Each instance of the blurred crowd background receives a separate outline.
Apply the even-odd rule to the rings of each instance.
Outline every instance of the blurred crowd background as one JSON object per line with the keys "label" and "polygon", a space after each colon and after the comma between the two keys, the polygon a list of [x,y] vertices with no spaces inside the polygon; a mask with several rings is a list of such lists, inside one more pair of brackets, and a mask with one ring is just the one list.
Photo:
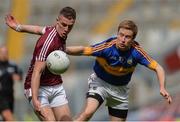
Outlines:
{"label": "blurred crowd background", "polygon": [[[129,98],[130,102],[130,108],[128,116],[128,121],[137,120],[135,121],[146,120],[159,120],[163,121],[167,120],[180,121],[180,13],[180,0],[0,0],[0,44],[7,44],[9,51],[10,59],[18,63],[18,65],[22,68],[25,77],[32,55],[34,46],[39,36],[35,35],[18,33],[9,29],[6,25],[4,19],[5,15],[9,13],[13,14],[21,23],[45,26],[53,24],[56,20],[59,10],[66,6],[72,6],[77,12],[77,19],[74,27],[67,40],[67,45],[90,45],[102,41],[110,36],[116,35],[119,22],[125,19],[129,19],[135,21],[139,27],[139,31],[136,39],[147,52],[164,67],[166,74],[166,81],[167,89],[173,97],[173,102],[170,106],[160,95],[158,81],[154,73],[150,72],[150,70],[139,65],[136,69],[134,74],[130,83],[130,94]],[[70,56],[71,64],[68,71],[62,75],[64,79],[64,84],[73,116],[77,115],[82,110],[84,103],[86,92],[88,88],[88,84],[87,80],[89,75],[92,73],[93,57],[76,57]],[[33,113],[31,108],[25,99],[23,93],[23,83],[16,83],[14,87],[14,92],[16,100],[15,105],[15,114],[17,120],[38,120]],[[108,120],[107,108],[101,107],[91,120]]]}

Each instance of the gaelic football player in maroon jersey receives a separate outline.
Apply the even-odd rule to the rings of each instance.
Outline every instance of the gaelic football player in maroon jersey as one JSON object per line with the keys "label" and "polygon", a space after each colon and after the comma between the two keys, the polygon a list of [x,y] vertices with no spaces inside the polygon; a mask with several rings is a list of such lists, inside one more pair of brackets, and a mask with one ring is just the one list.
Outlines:
{"label": "gaelic football player in maroon jersey", "polygon": [[22,32],[26,30],[26,28],[30,29],[30,32],[42,35],[38,40],[34,49],[33,55],[27,75],[25,81],[24,85],[25,91],[25,95],[33,107],[34,110],[39,119],[43,121],[60,121],[71,120],[71,116],[65,91],[62,84],[62,79],[60,75],[55,75],[53,74],[47,69],[46,64],[46,59],[49,53],[50,53],[55,50],[65,50],[67,36],[71,30],[75,22],[76,17],[76,13],[74,9],[70,7],[64,7],[60,12],[56,20],[56,24],[53,26],[41,27],[37,26],[25,25],[20,25],[15,19],[12,15],[7,15],[5,19],[8,26],[17,31]]}

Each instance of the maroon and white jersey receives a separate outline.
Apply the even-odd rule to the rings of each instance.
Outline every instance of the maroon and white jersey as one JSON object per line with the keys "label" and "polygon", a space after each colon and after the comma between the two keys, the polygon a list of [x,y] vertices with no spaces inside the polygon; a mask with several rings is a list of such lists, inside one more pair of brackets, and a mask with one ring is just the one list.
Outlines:
{"label": "maroon and white jersey", "polygon": [[[66,43],[66,39],[61,38],[58,34],[55,27],[46,27],[45,32],[38,40],[35,47],[33,54],[33,58],[32,58],[30,66],[25,80],[24,87],[25,89],[29,89],[31,86],[31,79],[35,63],[35,61],[46,61],[48,54],[55,50],[64,50],[65,48]],[[43,86],[51,86],[59,84],[63,82],[61,76],[59,75],[55,75],[50,72],[46,67],[41,76],[40,81],[40,85]]]}

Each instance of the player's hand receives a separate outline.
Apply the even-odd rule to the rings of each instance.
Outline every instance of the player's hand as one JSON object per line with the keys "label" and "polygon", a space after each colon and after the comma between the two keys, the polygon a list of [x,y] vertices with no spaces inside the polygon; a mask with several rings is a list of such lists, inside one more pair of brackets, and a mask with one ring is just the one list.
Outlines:
{"label": "player's hand", "polygon": [[171,104],[172,100],[172,99],[169,93],[163,88],[164,89],[160,89],[160,93],[166,100],[167,98],[168,103]]}
{"label": "player's hand", "polygon": [[41,105],[39,101],[40,100],[34,99],[32,99],[32,101],[34,108],[36,112],[40,112],[40,109]]}
{"label": "player's hand", "polygon": [[8,26],[14,30],[16,30],[17,26],[20,24],[11,14],[7,14],[5,18],[5,21]]}

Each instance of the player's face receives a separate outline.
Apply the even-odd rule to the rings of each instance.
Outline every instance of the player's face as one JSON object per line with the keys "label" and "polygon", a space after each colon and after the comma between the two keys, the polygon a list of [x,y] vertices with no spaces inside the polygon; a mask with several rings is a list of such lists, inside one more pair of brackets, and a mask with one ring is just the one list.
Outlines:
{"label": "player's face", "polygon": [[60,15],[57,20],[56,28],[60,36],[60,37],[65,38],[66,38],[68,34],[71,30],[75,22],[75,20],[73,19],[69,19],[61,15]]}
{"label": "player's face", "polygon": [[117,36],[116,47],[121,50],[124,51],[128,50],[128,48],[129,50],[131,46],[133,41],[133,32],[131,30],[123,28],[120,28],[118,33]]}

